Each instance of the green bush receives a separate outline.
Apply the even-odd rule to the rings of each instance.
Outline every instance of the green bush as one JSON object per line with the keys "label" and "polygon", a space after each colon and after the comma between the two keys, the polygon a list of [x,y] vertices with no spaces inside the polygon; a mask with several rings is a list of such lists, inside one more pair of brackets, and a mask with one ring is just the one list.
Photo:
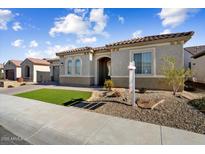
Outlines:
{"label": "green bush", "polygon": [[107,80],[104,82],[104,86],[108,91],[112,91],[111,90],[114,86],[113,81],[111,80]]}
{"label": "green bush", "polygon": [[200,99],[191,100],[188,104],[194,107],[204,113],[205,113],[205,97],[204,97]]}

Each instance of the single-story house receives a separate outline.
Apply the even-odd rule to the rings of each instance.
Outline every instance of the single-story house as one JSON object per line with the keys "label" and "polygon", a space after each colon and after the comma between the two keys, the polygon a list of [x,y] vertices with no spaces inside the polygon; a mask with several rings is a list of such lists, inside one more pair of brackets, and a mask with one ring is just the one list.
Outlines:
{"label": "single-story house", "polygon": [[21,64],[22,73],[21,74],[24,80],[24,81],[33,82],[35,83],[38,82],[50,81],[50,64],[47,60],[43,59],[31,58],[26,58]]}
{"label": "single-story house", "polygon": [[4,65],[2,64],[0,64],[0,79],[4,79]]}
{"label": "single-story house", "polygon": [[192,56],[194,56],[196,54],[201,52],[205,50],[205,45],[202,45],[198,46],[193,46],[184,48],[184,66],[187,70],[188,68],[191,69],[191,62]]}
{"label": "single-story house", "polygon": [[192,62],[192,69],[193,73],[196,78],[198,83],[204,83],[205,85],[205,70],[203,66],[205,66],[205,50],[200,52],[199,52],[193,56],[192,57],[191,64]]}
{"label": "single-story house", "polygon": [[59,82],[59,68],[60,62],[59,58],[55,58],[51,59],[48,59],[48,62],[50,62],[50,75],[51,81]]}
{"label": "single-story house", "polygon": [[4,66],[5,79],[12,80],[16,80],[21,77],[21,69],[20,65],[22,61],[20,60],[8,60],[6,64]]}
{"label": "single-story house", "polygon": [[126,40],[108,44],[102,47],[85,47],[73,49],[67,51],[63,51],[55,54],[60,57],[60,76],[59,80],[60,84],[65,85],[89,86],[94,85],[103,85],[106,79],[111,79],[114,83],[115,87],[128,87],[129,83],[129,75],[128,66],[130,62],[134,61],[136,66],[136,71],[135,69],[136,77],[135,76],[136,83],[136,88],[159,89],[164,89],[168,90],[172,88],[163,82],[164,78],[161,71],[161,67],[163,64],[162,58],[166,56],[171,56],[176,58],[176,65],[179,67],[184,67],[184,50],[183,46],[192,36],[195,33],[191,31],[190,32],[174,33],[168,34],[147,36],[143,37]]}

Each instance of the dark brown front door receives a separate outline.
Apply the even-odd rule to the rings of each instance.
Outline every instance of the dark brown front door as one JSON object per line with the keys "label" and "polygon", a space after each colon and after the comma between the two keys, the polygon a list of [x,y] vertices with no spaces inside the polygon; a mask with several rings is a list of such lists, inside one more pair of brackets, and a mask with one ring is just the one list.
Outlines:
{"label": "dark brown front door", "polygon": [[9,69],[11,70],[6,70],[6,79],[10,80],[14,80],[14,69]]}
{"label": "dark brown front door", "polygon": [[104,57],[105,58],[101,58],[99,61],[99,85],[102,86],[103,86],[106,79],[110,79],[109,75],[108,77],[108,71],[109,73],[107,62],[110,61],[110,58]]}

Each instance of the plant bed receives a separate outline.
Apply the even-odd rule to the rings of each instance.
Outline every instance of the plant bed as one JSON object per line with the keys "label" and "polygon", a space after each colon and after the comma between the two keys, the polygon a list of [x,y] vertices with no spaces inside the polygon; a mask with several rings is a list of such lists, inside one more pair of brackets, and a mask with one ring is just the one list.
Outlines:
{"label": "plant bed", "polygon": [[128,103],[130,98],[127,98],[127,102],[122,101],[127,94],[128,96],[128,91],[124,90],[121,90],[122,97],[107,98],[102,95],[102,93],[98,95],[95,99],[96,102],[101,102],[106,104],[92,111],[95,112],[114,116],[146,122],[165,126],[177,128],[186,130],[198,133],[205,134],[205,114],[204,114],[194,107],[188,104],[188,100],[183,98],[174,97],[171,92],[163,91],[148,91],[143,94],[136,93],[136,97],[141,100],[145,99],[154,100],[164,100],[164,102],[158,105],[153,109],[145,109],[138,107],[134,108]]}

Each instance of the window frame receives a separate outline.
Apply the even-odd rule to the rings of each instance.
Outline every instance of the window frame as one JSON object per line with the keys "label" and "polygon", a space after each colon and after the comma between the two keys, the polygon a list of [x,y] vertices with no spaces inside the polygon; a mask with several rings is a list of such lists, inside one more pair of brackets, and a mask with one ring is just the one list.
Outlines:
{"label": "window frame", "polygon": [[[74,60],[74,74],[77,76],[81,76],[82,74],[82,61],[80,57],[76,57]],[[78,75],[76,72],[76,61],[79,60],[80,66],[79,71],[80,71]]]}
{"label": "window frame", "polygon": [[145,48],[141,49],[138,49],[130,50],[130,62],[134,61],[134,54],[143,53],[141,54],[145,53],[149,53],[150,51],[151,55],[151,73],[149,74],[139,74],[135,73],[136,77],[144,77],[155,76],[156,74],[156,55],[155,53],[156,49],[154,48]]}
{"label": "window frame", "polygon": [[[73,60],[69,58],[68,60],[67,58],[66,65],[66,75],[67,75],[71,76],[73,73]],[[69,64],[67,63],[71,62],[71,73],[69,75],[68,70]]]}

